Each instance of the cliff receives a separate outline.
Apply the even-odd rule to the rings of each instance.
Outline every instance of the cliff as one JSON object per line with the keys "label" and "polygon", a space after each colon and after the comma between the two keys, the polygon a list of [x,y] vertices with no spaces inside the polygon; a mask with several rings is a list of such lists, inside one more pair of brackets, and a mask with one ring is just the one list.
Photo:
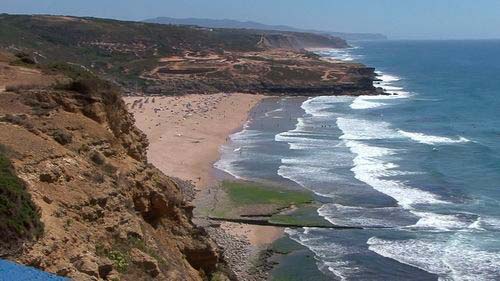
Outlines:
{"label": "cliff", "polygon": [[266,32],[262,34],[262,38],[258,45],[266,49],[281,49],[296,50],[298,51],[307,48],[348,48],[349,46],[346,41],[337,37],[307,33],[287,33],[283,32],[279,33],[273,32]]}
{"label": "cliff", "polygon": [[[145,89],[146,93],[164,95],[192,93],[240,92],[273,95],[300,95],[305,96],[328,95],[372,95],[381,93],[373,85],[376,75],[373,69],[360,64],[324,60],[313,54],[305,52],[272,49],[267,51],[254,52],[217,54],[187,53],[182,56],[164,57],[154,70],[142,74],[142,79],[146,79],[151,82]],[[284,44],[280,42],[274,44]]]}
{"label": "cliff", "polygon": [[[192,207],[183,194],[183,186],[147,163],[145,155],[148,144],[144,135],[134,125],[133,117],[128,113],[116,87],[85,72],[66,70],[65,75],[45,74],[37,69],[16,66],[0,61],[0,77],[32,71],[17,85],[0,85],[5,91],[0,90],[0,142],[3,146],[3,154],[11,161],[9,179],[15,178],[30,196],[20,197],[19,205],[36,206],[37,210],[30,213],[34,221],[40,220],[43,224],[43,232],[24,236],[18,241],[6,239],[1,240],[0,249],[3,257],[77,280],[199,280],[208,279],[218,269],[219,257],[215,247],[203,230],[198,228],[191,222]],[[40,86],[25,83],[30,78],[36,80],[59,81],[55,87]],[[0,184],[3,192],[5,175],[2,171]],[[0,222],[6,219],[5,214],[0,212]]]}
{"label": "cliff", "polygon": [[369,94],[375,91],[372,85],[375,75],[372,69],[356,63],[325,62],[313,54],[305,52],[303,48],[344,48],[349,46],[344,40],[333,36],[309,33],[234,29],[211,29],[192,26],[180,26],[88,18],[56,16],[17,16],[2,14],[0,18],[0,29],[8,32],[0,32],[0,46],[15,52],[23,51],[40,64],[63,62],[84,67],[121,86],[128,93],[162,94],[211,93],[224,91],[259,92],[272,95],[281,94],[317,95],[324,94]]}

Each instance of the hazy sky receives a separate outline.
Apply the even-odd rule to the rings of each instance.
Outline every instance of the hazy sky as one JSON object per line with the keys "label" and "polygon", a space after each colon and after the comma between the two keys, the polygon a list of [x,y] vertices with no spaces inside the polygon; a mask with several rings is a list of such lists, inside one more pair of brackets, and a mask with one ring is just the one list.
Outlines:
{"label": "hazy sky", "polygon": [[500,0],[337,0],[0,0],[0,12],[11,13],[38,13],[89,16],[135,20],[161,16],[177,17],[179,18],[190,17],[223,19],[251,20],[269,24],[283,24],[303,28],[348,32],[376,32],[385,34],[393,38],[431,38],[438,39],[453,38],[500,38]]}

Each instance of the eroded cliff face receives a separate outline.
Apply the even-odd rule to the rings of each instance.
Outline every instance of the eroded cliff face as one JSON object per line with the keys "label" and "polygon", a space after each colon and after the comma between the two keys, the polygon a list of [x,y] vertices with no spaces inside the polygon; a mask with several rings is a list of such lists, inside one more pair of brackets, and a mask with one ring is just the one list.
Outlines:
{"label": "eroded cliff face", "polygon": [[267,49],[285,49],[299,51],[305,48],[348,48],[349,46],[346,41],[340,38],[326,35],[313,34],[309,33],[298,33],[286,32],[276,33],[268,32],[263,34],[259,43],[258,42],[258,46]]}
{"label": "eroded cliff face", "polygon": [[[219,258],[214,246],[205,233],[191,222],[192,206],[184,200],[181,187],[174,181],[146,162],[147,139],[134,125],[134,121],[115,89],[106,83],[86,81],[82,85],[74,84],[66,89],[36,88],[23,87],[0,92],[0,142],[6,149],[16,174],[24,181],[33,201],[41,209],[41,219],[44,224],[44,234],[36,241],[28,242],[8,252],[7,258],[51,272],[79,280],[202,280],[215,271]],[[9,247],[2,245],[2,250]]]}

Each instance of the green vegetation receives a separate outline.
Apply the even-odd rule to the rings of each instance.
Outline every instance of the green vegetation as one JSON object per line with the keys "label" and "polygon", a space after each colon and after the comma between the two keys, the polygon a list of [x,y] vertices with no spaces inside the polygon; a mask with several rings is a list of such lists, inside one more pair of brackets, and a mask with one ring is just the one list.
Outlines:
{"label": "green vegetation", "polygon": [[162,265],[166,265],[166,261],[154,250],[148,246],[146,244],[142,239],[135,237],[130,237],[126,240],[116,240],[111,248],[106,248],[101,244],[97,244],[95,248],[96,254],[99,256],[106,257],[110,259],[119,272],[124,273],[128,271],[131,262],[130,259],[130,253],[132,249],[136,248],[147,254],[156,260]]}
{"label": "green vegetation", "polygon": [[34,67],[36,64],[36,62],[30,54],[23,52],[18,52],[20,53],[15,54],[16,60],[15,60],[10,64],[12,65],[28,67]]}
{"label": "green vegetation", "polygon": [[21,180],[15,175],[10,161],[6,155],[5,148],[0,147],[0,240],[7,243],[21,239],[31,239],[40,237],[43,233],[43,226],[40,220],[40,216],[39,211],[32,201],[30,196]]}
{"label": "green vegetation", "polygon": [[227,279],[226,275],[220,272],[216,272],[211,276],[210,281],[223,281],[227,280]]}
{"label": "green vegetation", "polygon": [[74,80],[87,79],[96,78],[96,75],[81,66],[71,65],[67,63],[61,62],[56,62],[54,63],[49,63],[41,66],[43,72],[49,74],[60,74],[65,76]]}
{"label": "green vegetation", "polygon": [[[92,18],[77,18],[49,16],[14,15],[0,14],[0,47],[6,48],[10,46],[14,46],[22,50],[24,54],[34,54],[36,58],[42,65],[53,61],[68,62],[81,65],[95,72],[103,75],[129,87],[142,86],[145,81],[139,78],[140,74],[157,66],[158,59],[170,55],[178,55],[187,50],[195,52],[209,50],[220,53],[224,51],[254,51],[258,50],[257,44],[260,39],[260,33],[240,30],[216,29],[206,29],[193,27],[155,24]],[[23,56],[22,60],[34,59],[30,56]]]}
{"label": "green vegetation", "polygon": [[218,200],[214,208],[209,210],[207,208],[198,211],[213,218],[226,219],[236,219],[255,220],[264,223],[263,220],[271,224],[277,224],[285,226],[331,227],[333,225],[322,217],[318,215],[317,210],[320,206],[312,193],[308,191],[294,190],[287,189],[283,187],[269,185],[256,182],[240,181],[223,181],[221,185],[222,195],[216,195]]}
{"label": "green vegetation", "polygon": [[[204,54],[218,54],[242,52],[257,52],[263,50],[262,40],[263,36],[273,41],[268,47],[279,47],[288,46],[287,41],[296,41],[291,38],[310,46],[327,46],[348,47],[344,40],[318,34],[234,29],[212,29],[189,26],[166,25],[105,19],[34,15],[16,15],[0,14],[0,48],[15,48],[22,51],[15,62],[28,66],[34,63],[41,66],[54,62],[63,62],[78,65],[120,85],[131,91],[143,90],[152,93],[169,93],[178,88],[193,91],[205,92],[230,90],[226,79],[233,79],[229,71],[204,71],[197,75],[205,78],[198,81],[185,81],[181,79],[182,83],[164,83],[150,79],[140,78],[145,74],[161,66],[160,59],[175,55],[182,55],[186,52]],[[277,66],[272,68],[268,73],[257,73],[263,77],[257,82],[245,79],[236,80],[242,85],[234,85],[235,89],[248,88],[248,83],[252,82],[253,87],[258,87],[261,82],[270,83],[287,81],[304,82],[319,81],[323,72],[283,66],[295,64],[293,61],[276,61],[272,58],[266,58],[258,56],[248,56],[247,59],[272,64],[276,62]],[[289,44],[298,48],[300,44]],[[247,69],[240,69],[244,75]],[[176,70],[178,74],[185,70]]]}
{"label": "green vegetation", "polygon": [[160,264],[165,265],[166,261],[154,250],[147,246],[144,241],[138,238],[134,237],[130,237],[127,244],[132,248],[136,248],[147,254],[159,262]]}
{"label": "green vegetation", "polygon": [[310,192],[302,191],[294,191],[279,189],[275,187],[267,186],[258,183],[246,182],[238,182],[224,181],[222,184],[232,202],[236,204],[243,204],[247,205],[252,204],[272,204],[284,206],[306,204],[313,201],[313,197]]}
{"label": "green vegetation", "polygon": [[119,251],[110,251],[107,255],[107,257],[111,260],[118,271],[122,273],[125,272],[126,272],[127,269],[129,264],[128,259],[128,255],[125,254]]}

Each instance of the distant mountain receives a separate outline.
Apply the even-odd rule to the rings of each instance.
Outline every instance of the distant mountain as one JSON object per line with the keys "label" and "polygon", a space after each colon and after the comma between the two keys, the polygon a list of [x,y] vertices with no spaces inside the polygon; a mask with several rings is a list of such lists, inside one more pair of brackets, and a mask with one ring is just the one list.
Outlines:
{"label": "distant mountain", "polygon": [[307,32],[325,34],[337,36],[349,41],[372,40],[388,40],[385,35],[377,33],[347,33],[328,31],[301,29],[284,25],[269,25],[251,21],[241,21],[226,19],[212,19],[190,18],[184,18],[182,19],[166,17],[156,17],[158,18],[147,19],[143,22],[164,24],[185,25],[193,25],[202,27],[217,28],[227,28],[246,29],[269,30],[284,31],[303,32]]}

